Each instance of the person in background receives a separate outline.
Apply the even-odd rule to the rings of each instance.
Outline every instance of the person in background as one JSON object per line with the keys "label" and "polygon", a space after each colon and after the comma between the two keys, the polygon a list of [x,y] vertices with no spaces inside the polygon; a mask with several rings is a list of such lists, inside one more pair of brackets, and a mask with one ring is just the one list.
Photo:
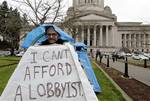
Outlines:
{"label": "person in background", "polygon": [[96,52],[96,62],[98,58],[99,56],[100,58],[100,51],[98,49]]}

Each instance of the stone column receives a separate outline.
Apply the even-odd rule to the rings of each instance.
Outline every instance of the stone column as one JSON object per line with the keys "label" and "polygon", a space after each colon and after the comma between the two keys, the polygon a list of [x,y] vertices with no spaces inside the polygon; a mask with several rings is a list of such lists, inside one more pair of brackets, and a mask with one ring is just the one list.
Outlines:
{"label": "stone column", "polygon": [[133,48],[131,46],[131,33],[129,33],[129,48]]}
{"label": "stone column", "polygon": [[150,45],[150,34],[147,34],[147,38],[146,36],[147,40],[147,45],[148,43],[147,47],[149,50],[150,46],[149,43]]}
{"label": "stone column", "polygon": [[100,31],[99,35],[100,33],[99,38],[99,46],[102,46],[102,30],[103,26],[100,26]]}
{"label": "stone column", "polygon": [[75,32],[76,36],[75,40],[76,38],[76,41],[79,41],[79,37],[78,30],[78,26],[76,26],[76,34]]}
{"label": "stone column", "polygon": [[144,33],[143,35],[143,48],[145,48],[146,41],[146,37]]}
{"label": "stone column", "polygon": [[88,25],[87,30],[88,30],[87,33],[88,33],[87,40],[87,45],[90,46],[90,25]]}
{"label": "stone column", "polygon": [[145,33],[145,48],[149,47],[148,46],[147,43],[148,43],[147,39],[147,35]]}
{"label": "stone column", "polygon": [[136,48],[138,48],[138,34],[135,34],[135,42],[136,46],[135,44]]}
{"label": "stone column", "polygon": [[133,34],[131,32],[131,49],[133,49]]}
{"label": "stone column", "polygon": [[137,45],[137,34],[134,34],[135,44],[135,48],[139,47]]}
{"label": "stone column", "polygon": [[136,48],[140,47],[139,46],[139,44],[138,41],[139,41],[138,38],[138,34],[136,34]]}
{"label": "stone column", "polygon": [[108,31],[108,26],[106,26],[106,46],[110,45],[109,44]]}
{"label": "stone column", "polygon": [[140,37],[141,35],[139,33],[138,40],[139,48],[141,48],[141,38]]}
{"label": "stone column", "polygon": [[84,0],[80,0],[81,5],[82,4],[85,4],[85,1]]}
{"label": "stone column", "polygon": [[81,39],[84,44],[84,25],[80,26],[82,27],[81,32]]}
{"label": "stone column", "polygon": [[134,33],[132,33],[132,34],[132,46],[130,47],[134,48],[135,46],[135,45],[134,42],[135,44]]}
{"label": "stone column", "polygon": [[96,47],[96,40],[97,42],[96,37],[96,25],[94,25],[94,47]]}
{"label": "stone column", "polygon": [[122,34],[123,39],[122,37],[123,44],[122,42],[122,47],[125,47],[125,35],[126,34],[122,33]]}
{"label": "stone column", "polygon": [[110,29],[112,30],[110,31],[111,33],[110,32],[111,38],[110,36],[112,43],[111,41],[111,46],[114,46],[114,35],[113,31],[113,27],[112,25]]}
{"label": "stone column", "polygon": [[129,45],[128,34],[127,32],[126,37],[126,46],[128,49]]}
{"label": "stone column", "polygon": [[124,32],[124,47],[128,46],[125,44],[127,43],[126,40],[127,42],[126,38],[126,34]]}

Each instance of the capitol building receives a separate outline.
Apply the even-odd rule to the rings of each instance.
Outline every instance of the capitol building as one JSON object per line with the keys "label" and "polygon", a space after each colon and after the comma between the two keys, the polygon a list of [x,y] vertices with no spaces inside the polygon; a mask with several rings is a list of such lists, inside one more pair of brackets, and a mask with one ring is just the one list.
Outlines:
{"label": "capitol building", "polygon": [[70,30],[74,30],[77,34],[75,37],[76,40],[81,41],[88,45],[90,50],[96,49],[100,49],[101,51],[110,52],[114,51],[119,48],[125,47],[131,50],[132,51],[150,51],[150,25],[145,25],[141,23],[143,22],[117,22],[117,15],[113,14],[110,7],[108,6],[104,6],[104,0],[73,0],[73,6],[68,9],[66,19],[65,17],[65,22],[70,21],[71,23],[70,27],[66,28],[66,31],[68,31],[68,34]]}

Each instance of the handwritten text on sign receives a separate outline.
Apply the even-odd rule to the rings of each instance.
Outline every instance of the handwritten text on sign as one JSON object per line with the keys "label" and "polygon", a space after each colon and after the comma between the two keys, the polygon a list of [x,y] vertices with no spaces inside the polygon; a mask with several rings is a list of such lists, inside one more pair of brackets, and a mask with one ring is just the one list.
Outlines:
{"label": "handwritten text on sign", "polygon": [[[17,86],[14,98],[14,101],[24,101],[24,96],[26,92],[29,100],[36,100],[40,98],[54,98],[52,97],[59,98],[68,98],[82,97],[83,95],[82,87],[81,85],[81,81],[78,79],[76,78],[78,77],[74,66],[73,61],[70,55],[70,51],[66,49],[56,49],[51,50],[39,51],[32,51],[28,54],[31,59],[28,64],[25,64],[25,68],[23,74],[23,82],[29,82],[25,84],[28,84],[26,89],[28,89],[27,92],[24,91],[24,85],[23,87],[21,83]],[[75,73],[76,75],[76,76],[74,75]]]}

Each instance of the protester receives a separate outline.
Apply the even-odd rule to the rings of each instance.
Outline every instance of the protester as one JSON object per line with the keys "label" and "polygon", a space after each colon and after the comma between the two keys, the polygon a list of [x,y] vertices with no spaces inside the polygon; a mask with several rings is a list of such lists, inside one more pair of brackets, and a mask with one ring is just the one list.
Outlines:
{"label": "protester", "polygon": [[60,36],[61,35],[57,32],[55,30],[53,27],[49,27],[46,29],[46,33],[45,33],[48,38],[46,38],[48,39],[44,41],[40,44],[43,45],[47,45],[56,43],[57,44],[63,44],[65,41],[59,38]]}

